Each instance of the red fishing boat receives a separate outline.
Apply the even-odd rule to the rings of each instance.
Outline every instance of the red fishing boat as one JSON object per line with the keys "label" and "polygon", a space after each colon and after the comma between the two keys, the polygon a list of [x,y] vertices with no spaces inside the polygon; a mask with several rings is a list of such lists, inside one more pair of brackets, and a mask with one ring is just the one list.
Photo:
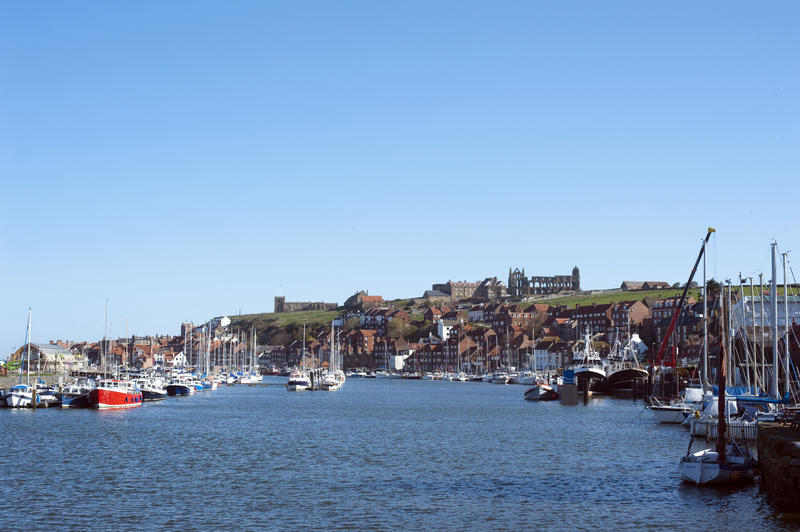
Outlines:
{"label": "red fishing boat", "polygon": [[134,382],[126,380],[107,379],[103,379],[98,382],[96,387],[89,391],[89,406],[93,408],[106,409],[132,408],[141,406],[142,402],[142,394]]}

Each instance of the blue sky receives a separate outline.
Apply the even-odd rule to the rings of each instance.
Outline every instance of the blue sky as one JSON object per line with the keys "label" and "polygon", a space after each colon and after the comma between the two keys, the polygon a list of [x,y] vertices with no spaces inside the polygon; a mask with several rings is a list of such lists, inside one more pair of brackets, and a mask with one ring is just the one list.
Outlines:
{"label": "blue sky", "polygon": [[676,2],[660,4],[636,2],[191,2],[116,3],[6,2],[0,6],[0,274],[0,358],[23,343],[27,308],[33,307],[33,340],[101,338],[105,298],[114,335],[158,333],[178,333],[180,320],[203,321],[218,314],[271,311],[273,296],[341,302],[360,288],[389,298],[419,295],[434,282],[507,275],[509,265],[542,275],[568,273],[577,263],[586,289],[618,286],[623,279],[684,281],[708,225],[717,227],[708,273],[718,278],[769,271],[769,240],[777,239],[782,250],[799,249],[796,189],[800,156],[799,6],[794,2]]}

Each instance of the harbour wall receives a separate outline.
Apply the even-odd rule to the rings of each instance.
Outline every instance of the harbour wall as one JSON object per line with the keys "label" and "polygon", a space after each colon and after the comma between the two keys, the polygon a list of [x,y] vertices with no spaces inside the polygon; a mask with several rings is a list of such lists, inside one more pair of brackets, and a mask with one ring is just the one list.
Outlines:
{"label": "harbour wall", "polygon": [[[0,376],[0,389],[7,389],[17,384],[20,381],[19,374]],[[48,384],[57,384],[59,376],[55,375],[41,375],[37,376],[31,375],[30,380],[31,383],[38,379],[42,380]],[[23,374],[22,381],[24,383],[29,382],[27,376]],[[73,379],[70,377],[62,377],[64,382],[68,382]]]}
{"label": "harbour wall", "polygon": [[800,509],[800,429],[791,426],[778,423],[759,423],[758,437],[757,441],[759,464],[762,484],[771,498],[779,504],[796,509]]}

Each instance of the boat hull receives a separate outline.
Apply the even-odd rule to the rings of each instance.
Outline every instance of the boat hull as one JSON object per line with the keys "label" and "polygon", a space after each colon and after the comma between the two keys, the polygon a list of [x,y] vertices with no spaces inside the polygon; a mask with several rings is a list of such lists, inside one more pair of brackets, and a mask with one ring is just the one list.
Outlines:
{"label": "boat hull", "polygon": [[167,398],[168,394],[166,390],[161,391],[153,390],[142,390],[142,400],[150,402],[164,400]]}
{"label": "boat hull", "polygon": [[89,406],[89,394],[90,393],[86,392],[81,394],[76,394],[62,393],[61,398],[61,406],[64,408],[81,408]]}
{"label": "boat hull", "polygon": [[753,480],[758,472],[757,462],[753,459],[742,460],[742,463],[720,463],[713,461],[704,461],[696,456],[701,455],[706,451],[682,458],[679,467],[683,482],[693,483],[697,485],[715,485],[745,482]]}
{"label": "boat hull", "polygon": [[606,386],[609,392],[616,395],[627,395],[635,393],[637,386],[641,388],[642,383],[646,382],[648,375],[646,371],[640,368],[626,368],[617,371],[611,372],[606,379]]}
{"label": "boat hull", "polygon": [[89,406],[98,409],[120,409],[141,407],[142,401],[142,394],[102,388],[95,388],[89,392]]}
{"label": "boat hull", "polygon": [[530,401],[550,401],[558,399],[558,394],[552,387],[545,385],[537,385],[539,386],[534,386],[525,391],[524,398]]}
{"label": "boat hull", "polygon": [[167,394],[170,396],[184,396],[191,395],[195,393],[195,389],[193,386],[181,384],[171,384],[167,386]]}
{"label": "boat hull", "polygon": [[670,406],[649,406],[647,407],[653,414],[659,423],[670,424],[680,424],[684,422],[686,418],[691,412],[691,410],[686,408]]}

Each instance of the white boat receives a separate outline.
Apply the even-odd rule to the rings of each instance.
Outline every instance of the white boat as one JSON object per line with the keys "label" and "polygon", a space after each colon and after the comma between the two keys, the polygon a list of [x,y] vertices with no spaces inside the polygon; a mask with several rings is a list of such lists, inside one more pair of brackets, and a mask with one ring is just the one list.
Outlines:
{"label": "white boat", "polygon": [[[331,327],[331,337],[330,356],[328,366],[328,371],[323,374],[320,384],[320,389],[327,391],[335,391],[340,389],[345,382],[346,378],[345,373],[337,368],[336,362],[337,360],[336,339],[335,326],[332,322]],[[367,376],[366,372],[363,372],[365,377]]]}
{"label": "white boat", "polygon": [[698,485],[725,484],[752,480],[759,470],[756,461],[746,447],[735,443],[727,444],[723,461],[720,461],[720,455],[716,450],[705,449],[681,458],[679,467],[682,480]]}
{"label": "white boat", "polygon": [[287,385],[287,391],[304,391],[309,389],[311,385],[309,377],[306,372],[300,369],[296,369],[291,372]]}
{"label": "white boat", "polygon": [[591,387],[596,384],[602,384],[606,378],[606,371],[599,353],[592,347],[591,334],[587,326],[583,339],[584,347],[582,352],[576,351],[573,356],[573,363],[572,367],[575,377],[578,382],[582,381]]}
{"label": "white boat", "polygon": [[534,385],[524,392],[524,399],[532,401],[546,401],[558,399],[558,394],[554,388],[554,387],[546,383],[542,382]]}
{"label": "white boat", "polygon": [[530,370],[526,370],[519,373],[518,374],[515,380],[512,380],[512,384],[532,385],[536,384],[540,380],[536,372]]}
{"label": "white boat", "polygon": [[34,385],[21,384],[13,386],[9,391],[7,398],[7,403],[9,407],[18,408],[27,408],[32,406],[32,401],[33,391],[35,388],[36,394],[36,407],[43,407],[56,406],[61,404],[61,400],[59,394],[54,388],[47,385],[42,382],[38,382]]}
{"label": "white boat", "polygon": [[333,373],[329,372],[323,375],[320,385],[320,389],[328,391],[335,391],[341,388],[344,383],[346,379],[344,373],[340,371],[336,371]]}
{"label": "white boat", "polygon": [[746,446],[738,444],[734,439],[731,443],[726,443],[728,438],[727,430],[728,406],[726,399],[726,362],[724,340],[720,345],[718,380],[718,401],[723,407],[718,409],[717,416],[718,425],[717,444],[715,449],[705,449],[691,454],[693,436],[691,437],[686,456],[682,457],[679,463],[679,471],[683,481],[695,483],[697,485],[722,484],[749,481],[755,477],[758,471],[756,461]]}
{"label": "white boat", "polygon": [[509,384],[510,378],[508,374],[504,372],[498,372],[493,374],[489,382],[493,384],[503,384],[501,385]]}
{"label": "white boat", "polygon": [[682,394],[681,398],[666,404],[662,403],[655,397],[650,397],[650,404],[646,408],[651,411],[659,423],[672,424],[679,424],[684,422],[688,416],[692,414],[697,410],[702,409],[703,403],[703,390],[700,388],[687,388]]}
{"label": "white boat", "polygon": [[9,389],[8,393],[6,396],[7,406],[11,408],[26,408],[31,406],[32,400],[32,386],[27,384],[17,384]]}

